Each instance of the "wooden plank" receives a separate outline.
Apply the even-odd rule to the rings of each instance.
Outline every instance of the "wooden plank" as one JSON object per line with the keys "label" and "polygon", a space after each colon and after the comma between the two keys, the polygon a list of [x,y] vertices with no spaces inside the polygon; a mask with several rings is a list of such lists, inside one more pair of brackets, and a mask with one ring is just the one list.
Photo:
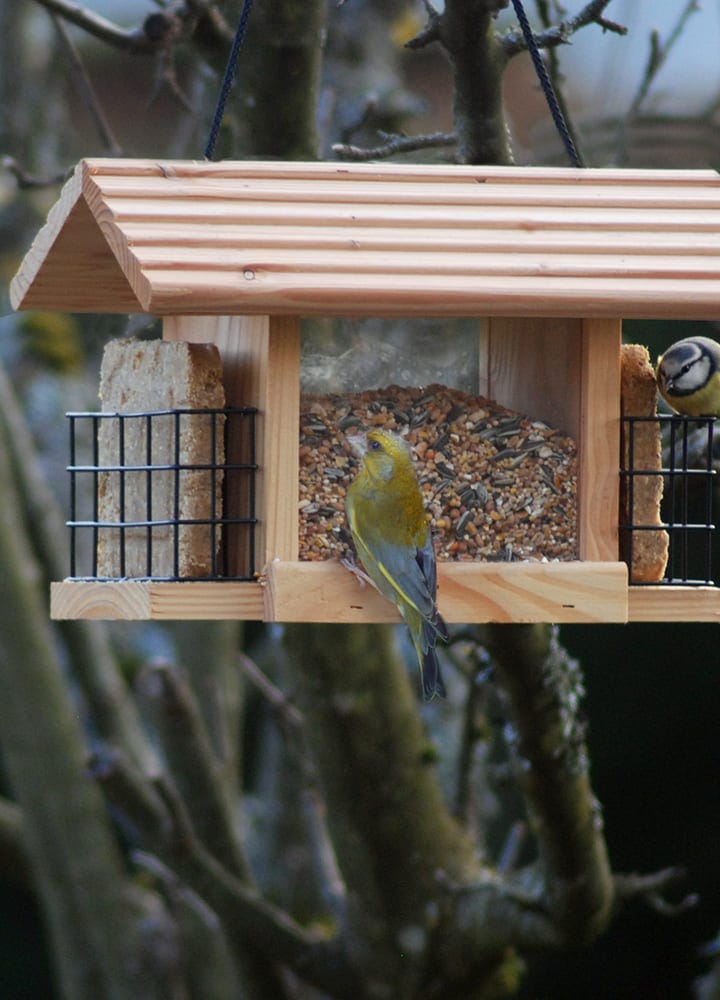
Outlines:
{"label": "wooden plank", "polygon": [[264,572],[265,581],[266,621],[301,621],[349,623],[358,622],[397,622],[401,620],[396,608],[372,586],[361,582],[337,560],[320,561],[288,562],[276,560],[267,565]]}
{"label": "wooden plank", "polygon": [[[266,583],[169,583],[145,581],[94,582],[66,581],[51,584],[51,615],[52,619],[140,620],[145,619],[280,620],[359,622],[395,622],[401,620],[392,605],[371,587],[364,587],[338,563],[275,563],[268,567]],[[720,588],[654,586],[625,588],[625,564],[534,563],[460,564],[440,565],[440,607],[449,622],[492,621],[515,620],[540,621],[551,615],[556,622],[622,621],[625,607],[628,621],[697,621],[720,622]]]}
{"label": "wooden plank", "polygon": [[521,167],[426,164],[353,164],[333,162],[273,161],[224,161],[105,158],[88,158],[83,161],[90,175],[98,179],[128,175],[142,177],[161,176],[168,179],[188,177],[221,177],[246,179],[271,175],[283,178],[300,178],[344,181],[351,177],[393,177],[404,180],[435,181],[441,178],[451,183],[467,183],[468,179],[490,179],[496,183],[517,184],[529,178],[548,184],[556,183],[595,184],[598,180],[623,186],[637,184],[720,183],[720,176],[713,170],[623,168]]}
{"label": "wooden plank", "polygon": [[149,583],[145,581],[100,582],[96,581],[64,581],[51,583],[50,617],[55,620],[70,619],[143,620],[150,618],[150,602]]}
{"label": "wooden plank", "polygon": [[[440,563],[438,569],[440,611],[449,623],[491,622],[623,622],[627,620],[627,568],[623,562],[586,564],[578,563]],[[338,562],[315,562],[285,563],[276,560],[266,568],[266,616],[268,620],[286,621],[386,622],[400,620],[393,606],[371,587],[361,585],[353,575]]]}
{"label": "wooden plank", "polygon": [[261,584],[252,582],[186,582],[177,583],[151,582],[149,588],[150,618],[157,620],[263,620],[264,602]]}
{"label": "wooden plank", "polygon": [[277,558],[291,560],[298,560],[299,536],[298,495],[299,485],[300,347],[300,320],[298,316],[270,317],[269,344],[264,389],[265,414],[264,463],[264,489],[263,498],[266,529],[263,565]]}
{"label": "wooden plank", "polygon": [[533,205],[479,204],[456,205],[444,200],[442,190],[436,191],[434,202],[424,205],[413,202],[397,205],[388,194],[388,201],[362,203],[325,201],[319,191],[317,201],[290,200],[243,202],[228,188],[224,197],[208,201],[191,198],[131,198],[110,200],[108,206],[121,231],[127,223],[144,224],[150,230],[157,225],[180,219],[192,224],[204,221],[208,226],[283,225],[284,220],[293,225],[319,226],[344,225],[350,233],[363,232],[367,227],[396,226],[401,231],[409,228],[428,229],[451,226],[460,229],[516,228],[519,237],[534,230],[597,231],[605,230],[644,232],[650,237],[655,232],[717,232],[719,209],[687,206],[681,207],[648,206],[631,208],[612,204],[573,206],[548,204],[539,199]]}
{"label": "wooden plank", "polygon": [[93,220],[87,230],[83,224],[86,219],[82,218],[83,209],[82,200],[82,168],[79,163],[74,172],[64,185],[58,200],[51,208],[46,222],[36,236],[22,263],[21,267],[10,283],[10,301],[14,309],[22,308],[27,296],[57,239],[80,202],[79,211],[79,234],[85,233],[85,239],[92,239]]}
{"label": "wooden plank", "polygon": [[442,252],[437,248],[420,251],[399,246],[395,251],[371,251],[357,247],[353,253],[341,255],[336,251],[322,249],[260,248],[251,245],[239,247],[225,246],[218,261],[218,247],[181,247],[147,246],[136,250],[139,264],[152,282],[152,270],[172,268],[182,271],[242,272],[247,269],[255,271],[300,271],[307,275],[328,273],[337,274],[359,271],[369,276],[385,273],[398,265],[398,254],[402,253],[403,274],[420,275],[439,273],[487,276],[584,276],[589,279],[618,277],[639,279],[682,278],[696,279],[720,279],[720,256],[715,259],[700,254],[678,258],[668,255],[626,254],[621,260],[613,256],[587,253],[580,258],[576,254],[532,252],[527,248],[511,253],[485,253],[484,248],[471,253]]}
{"label": "wooden plank", "polygon": [[622,324],[620,319],[585,319],[582,328],[581,387],[578,486],[578,505],[579,515],[578,532],[580,560],[611,561],[618,558],[618,544],[620,443],[620,355]]}
{"label": "wooden plank", "polygon": [[720,297],[717,280],[595,279],[528,276],[522,277],[447,275],[366,274],[362,273],[315,275],[310,279],[302,274],[253,271],[242,273],[175,271],[153,271],[153,296],[149,304],[150,311],[163,315],[196,313],[348,316],[477,316],[576,317],[580,315],[616,317],[620,307],[624,318],[717,318]]}
{"label": "wooden plank", "polygon": [[628,590],[628,620],[632,622],[674,622],[678,621],[701,622],[720,622],[720,587],[703,587],[659,586],[631,586]]}
{"label": "wooden plank", "polygon": [[51,619],[140,620],[262,620],[264,612],[262,586],[253,582],[159,582],[146,580],[104,581],[64,581],[51,584]]}
{"label": "wooden plank", "polygon": [[534,419],[541,420],[578,440],[579,434],[580,351],[581,321],[576,319],[514,318],[494,317],[482,323],[481,359],[485,359],[480,375],[480,393]]}
{"label": "wooden plank", "polygon": [[[716,254],[720,248],[720,231],[712,230],[696,233],[685,230],[650,233],[641,230],[615,229],[586,231],[548,230],[520,230],[512,228],[461,229],[437,225],[430,230],[408,229],[402,233],[403,244],[408,251],[436,251],[498,253],[517,252],[577,254],[581,253],[633,255],[671,254],[676,257]],[[208,226],[201,221],[169,218],[150,225],[142,221],[123,223],[123,230],[136,251],[149,247],[263,248],[278,247],[293,249],[348,250],[348,229],[341,225],[314,226],[287,223],[280,228],[243,222],[236,225]],[[398,228],[375,225],[355,234],[353,244],[357,250],[391,250],[398,245]]]}
{"label": "wooden plank", "polygon": [[243,183],[224,178],[164,178],[112,177],[93,181],[92,188],[123,217],[125,203],[157,203],[192,199],[204,203],[208,211],[213,211],[212,203],[227,200],[229,191],[236,203],[267,202],[312,202],[320,205],[351,203],[356,205],[471,206],[505,205],[531,207],[539,204],[564,208],[589,207],[686,209],[697,208],[711,209],[720,207],[720,186],[682,182],[673,186],[653,184],[651,173],[642,187],[603,183],[600,177],[591,185],[572,182],[548,184],[541,178],[520,177],[514,184],[495,183],[492,178],[479,178],[490,183],[479,183],[475,177],[466,178],[464,183],[449,184],[438,201],[437,186],[445,183],[447,174],[418,183],[387,173],[365,178],[346,175],[340,183],[328,184],[326,179],[300,178],[292,181],[272,174]]}

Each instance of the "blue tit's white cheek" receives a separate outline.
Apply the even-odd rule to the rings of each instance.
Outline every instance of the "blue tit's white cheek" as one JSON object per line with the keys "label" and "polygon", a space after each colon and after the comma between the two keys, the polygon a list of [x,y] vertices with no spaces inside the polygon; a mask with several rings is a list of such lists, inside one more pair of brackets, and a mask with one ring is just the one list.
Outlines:
{"label": "blue tit's white cheek", "polygon": [[687,372],[683,372],[674,382],[674,387],[675,391],[685,394],[694,392],[706,385],[712,373],[712,361],[707,355],[703,355],[691,365]]}

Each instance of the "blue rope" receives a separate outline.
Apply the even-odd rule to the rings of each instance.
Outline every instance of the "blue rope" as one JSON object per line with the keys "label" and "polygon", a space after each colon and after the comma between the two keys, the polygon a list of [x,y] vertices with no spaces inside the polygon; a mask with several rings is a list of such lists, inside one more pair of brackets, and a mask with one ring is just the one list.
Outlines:
{"label": "blue rope", "polygon": [[522,4],[522,0],[512,0],[515,11],[520,25],[539,80],[557,130],[562,140],[572,165],[579,168],[584,165],[571,136],[556,95]]}
{"label": "blue rope", "polygon": [[204,153],[205,159],[212,160],[218,134],[222,121],[227,101],[236,73],[240,52],[244,39],[250,14],[253,4],[253,0],[244,0],[233,43],[228,59],[214,116]]}

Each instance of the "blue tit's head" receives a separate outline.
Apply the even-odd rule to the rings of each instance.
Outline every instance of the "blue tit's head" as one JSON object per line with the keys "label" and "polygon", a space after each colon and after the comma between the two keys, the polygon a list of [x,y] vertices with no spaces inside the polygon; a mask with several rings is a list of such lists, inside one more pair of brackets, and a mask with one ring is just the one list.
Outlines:
{"label": "blue tit's head", "polygon": [[709,338],[698,336],[678,341],[666,350],[658,360],[657,371],[658,388],[663,398],[671,408],[680,413],[696,416],[720,414],[720,344]]}

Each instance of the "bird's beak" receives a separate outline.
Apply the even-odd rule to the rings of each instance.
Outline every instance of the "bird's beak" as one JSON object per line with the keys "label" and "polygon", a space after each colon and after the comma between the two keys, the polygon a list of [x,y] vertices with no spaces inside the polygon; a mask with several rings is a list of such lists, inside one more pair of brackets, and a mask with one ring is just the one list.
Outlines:
{"label": "bird's beak", "polygon": [[352,451],[359,459],[363,458],[367,451],[367,439],[365,434],[358,434],[354,435],[347,435],[346,440],[350,446]]}

